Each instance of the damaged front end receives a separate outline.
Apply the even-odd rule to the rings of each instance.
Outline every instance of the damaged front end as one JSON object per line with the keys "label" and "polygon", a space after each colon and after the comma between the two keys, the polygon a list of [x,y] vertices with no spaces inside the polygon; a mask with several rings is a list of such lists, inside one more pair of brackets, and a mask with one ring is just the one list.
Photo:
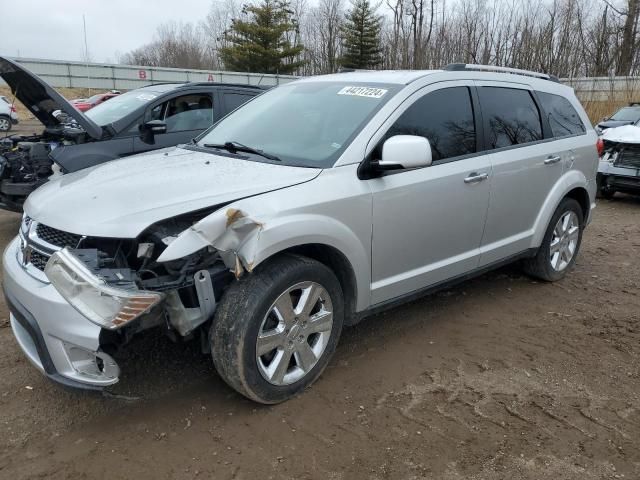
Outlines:
{"label": "damaged front end", "polygon": [[616,191],[635,194],[640,193],[640,128],[635,126],[626,126],[608,130],[603,137],[604,150],[599,162],[598,177],[599,189],[602,196],[611,197]]}
{"label": "damaged front end", "polygon": [[156,224],[134,240],[120,240],[104,238],[82,237],[77,244],[56,251],[46,264],[45,273],[48,279],[65,300],[85,317],[102,328],[101,346],[110,353],[129,342],[138,332],[159,326],[173,338],[190,338],[200,330],[204,335],[207,329],[199,329],[210,322],[222,293],[238,273],[236,269],[230,269],[224,259],[228,255],[211,246],[206,246],[184,257],[167,261],[158,261],[161,255],[183,230],[191,228],[203,214],[191,214]]}
{"label": "damaged front end", "polygon": [[57,168],[50,155],[54,149],[89,141],[84,131],[74,124],[50,128],[45,128],[41,135],[21,136],[13,136],[0,140],[0,208],[20,212],[26,198],[30,193],[43,184],[55,173]]}

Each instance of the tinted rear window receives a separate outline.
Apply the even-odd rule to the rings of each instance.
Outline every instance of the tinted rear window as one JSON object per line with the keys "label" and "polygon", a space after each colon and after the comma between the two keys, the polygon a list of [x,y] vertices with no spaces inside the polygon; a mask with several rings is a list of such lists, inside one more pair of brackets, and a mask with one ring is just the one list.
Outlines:
{"label": "tinted rear window", "polygon": [[540,99],[541,105],[549,122],[554,137],[560,137],[585,133],[586,129],[578,114],[569,101],[565,98],[561,96],[542,92],[538,92],[538,98]]}
{"label": "tinted rear window", "polygon": [[529,91],[525,90],[500,87],[479,87],[478,92],[484,117],[489,127],[487,134],[490,148],[496,149],[541,140],[543,137],[540,113]]}

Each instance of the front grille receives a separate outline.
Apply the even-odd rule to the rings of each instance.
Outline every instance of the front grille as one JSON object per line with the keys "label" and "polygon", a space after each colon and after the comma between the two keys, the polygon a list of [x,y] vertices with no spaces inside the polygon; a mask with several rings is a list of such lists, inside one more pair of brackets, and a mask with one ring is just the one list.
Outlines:
{"label": "front grille", "polygon": [[614,163],[615,167],[616,166],[631,168],[640,168],[640,145],[626,145],[620,152],[617,157]]}
{"label": "front grille", "polygon": [[61,248],[67,247],[76,247],[80,241],[82,237],[81,235],[74,234],[62,231],[46,225],[39,223],[36,228],[36,233],[38,238],[43,240],[48,243]]}
{"label": "front grille", "polygon": [[39,270],[44,271],[47,263],[50,257],[32,249],[29,261],[33,266]]}

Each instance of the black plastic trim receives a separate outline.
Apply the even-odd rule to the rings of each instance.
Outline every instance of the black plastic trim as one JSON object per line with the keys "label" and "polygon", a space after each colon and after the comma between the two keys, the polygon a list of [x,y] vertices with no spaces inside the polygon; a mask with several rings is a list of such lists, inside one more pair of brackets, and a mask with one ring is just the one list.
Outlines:
{"label": "black plastic trim", "polygon": [[9,309],[18,323],[25,329],[33,341],[36,347],[37,353],[46,375],[52,381],[65,387],[94,391],[101,391],[104,387],[82,383],[63,376],[57,372],[47,348],[41,331],[34,317],[3,285],[3,290],[6,302]]}
{"label": "black plastic trim", "polygon": [[537,251],[537,248],[531,248],[524,251],[506,258],[478,268],[472,271],[466,273],[408,293],[379,303],[371,306],[365,310],[356,313],[356,323],[365,318],[382,312],[402,304],[407,303],[450,287],[483,274],[521,259],[534,257]]}

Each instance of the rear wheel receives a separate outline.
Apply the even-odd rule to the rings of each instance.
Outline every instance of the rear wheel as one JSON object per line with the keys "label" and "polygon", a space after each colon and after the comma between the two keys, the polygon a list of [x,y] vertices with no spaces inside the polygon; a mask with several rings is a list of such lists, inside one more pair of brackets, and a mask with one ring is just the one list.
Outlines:
{"label": "rear wheel", "polygon": [[578,202],[571,198],[565,198],[557,208],[550,222],[540,247],[535,257],[525,261],[524,268],[527,273],[537,278],[547,281],[558,281],[574,266],[581,243],[583,230],[583,215],[582,210]]}
{"label": "rear wheel", "polygon": [[614,196],[616,192],[612,187],[605,185],[600,188],[599,193],[602,198],[609,200],[611,200]]}
{"label": "rear wheel", "polygon": [[12,124],[11,118],[5,115],[0,115],[0,131],[3,132],[7,132],[11,130]]}
{"label": "rear wheel", "polygon": [[336,347],[342,328],[344,313],[341,287],[333,272],[323,264],[302,256],[286,254],[272,260],[230,287],[226,292],[217,309],[210,335],[213,360],[219,374],[231,387],[254,401],[268,404],[279,403],[292,397],[314,382],[325,368]]}

